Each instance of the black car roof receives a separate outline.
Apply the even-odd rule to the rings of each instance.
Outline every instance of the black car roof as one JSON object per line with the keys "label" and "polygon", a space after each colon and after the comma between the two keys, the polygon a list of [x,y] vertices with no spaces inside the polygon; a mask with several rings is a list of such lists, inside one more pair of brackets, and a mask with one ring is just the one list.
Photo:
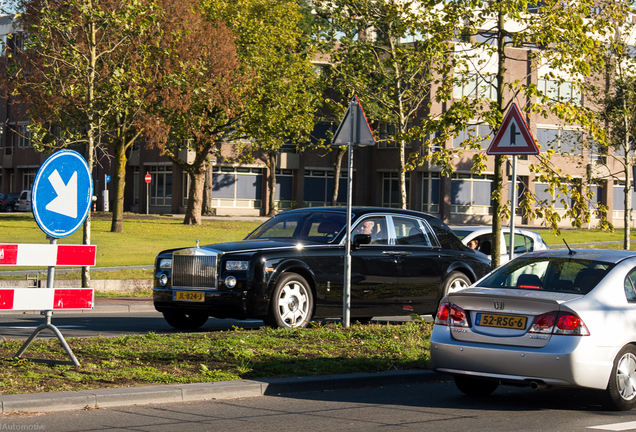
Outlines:
{"label": "black car roof", "polygon": [[[440,219],[429,214],[413,210],[379,207],[352,207],[352,214],[356,216],[362,216],[366,214],[374,213],[397,214],[407,215],[425,218],[428,219],[440,220]],[[306,208],[302,208],[290,210],[287,210],[283,213],[294,212],[314,212],[318,213],[323,212],[329,212],[346,213],[346,207],[308,207]]]}

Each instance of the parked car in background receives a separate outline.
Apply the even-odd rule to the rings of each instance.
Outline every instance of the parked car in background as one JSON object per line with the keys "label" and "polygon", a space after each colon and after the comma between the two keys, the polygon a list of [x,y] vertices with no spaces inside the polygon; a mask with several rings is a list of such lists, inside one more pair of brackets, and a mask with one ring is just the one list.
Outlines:
{"label": "parked car in background", "polygon": [[[485,254],[492,260],[492,248],[493,238],[491,226],[455,226],[451,228],[464,244],[468,246],[472,242],[477,241],[476,249]],[[513,258],[527,252],[539,250],[548,250],[547,246],[539,233],[525,229],[515,228],[515,233]],[[503,251],[500,255],[500,263],[503,264],[509,261],[510,232],[510,227],[502,227],[502,231],[500,239],[500,250]]]}
{"label": "parked car in background", "polygon": [[[241,241],[167,250],[159,253],[156,259],[153,297],[155,307],[174,328],[194,329],[203,325],[210,316],[221,318],[258,318],[275,327],[305,327],[313,318],[342,317],[346,245],[346,208],[329,207],[297,209],[283,212],[268,220]],[[435,313],[440,300],[446,293],[468,286],[490,270],[490,262],[486,256],[465,246],[441,220],[421,212],[384,208],[353,208],[352,215],[351,271],[351,320],[366,321],[377,316],[423,314]]]}
{"label": "parked car in background", "polygon": [[0,194],[0,212],[10,212],[14,211],[17,200],[20,194],[16,193],[12,193],[8,194]]}
{"label": "parked car in background", "polygon": [[31,190],[23,190],[20,194],[15,206],[15,210],[24,212],[28,211],[32,211]]}
{"label": "parked car in background", "polygon": [[468,395],[488,395],[501,383],[535,388],[554,387],[580,387],[600,390],[609,408],[627,410],[636,406],[636,253],[632,251],[579,249],[531,252],[500,267],[471,287],[459,292],[451,293],[443,299],[438,310],[431,338],[431,365],[434,370],[453,375],[458,388]]}

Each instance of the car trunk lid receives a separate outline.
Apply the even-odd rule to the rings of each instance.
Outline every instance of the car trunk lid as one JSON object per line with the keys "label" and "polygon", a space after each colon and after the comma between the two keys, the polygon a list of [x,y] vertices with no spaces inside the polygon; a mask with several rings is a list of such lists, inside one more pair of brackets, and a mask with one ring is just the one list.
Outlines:
{"label": "car trunk lid", "polygon": [[453,338],[460,341],[475,343],[485,343],[536,348],[544,346],[548,343],[552,335],[548,333],[537,333],[529,332],[536,318],[542,315],[561,310],[562,304],[581,297],[582,295],[515,289],[470,288],[450,295],[446,299],[451,303],[462,308],[469,318],[469,327],[451,327]]}

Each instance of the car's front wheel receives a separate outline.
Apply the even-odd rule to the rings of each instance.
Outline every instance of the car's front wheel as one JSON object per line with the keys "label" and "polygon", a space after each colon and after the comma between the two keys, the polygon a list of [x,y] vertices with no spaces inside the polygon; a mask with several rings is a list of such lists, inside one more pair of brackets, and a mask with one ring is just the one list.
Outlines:
{"label": "car's front wheel", "polygon": [[631,410],[636,404],[636,348],[632,345],[628,345],[618,354],[615,360],[609,382],[606,391],[606,397],[609,408],[617,410]]}
{"label": "car's front wheel", "polygon": [[180,330],[194,330],[198,329],[206,323],[209,316],[205,313],[174,311],[165,311],[163,314],[164,318],[169,325]]}
{"label": "car's front wheel", "polygon": [[499,387],[499,381],[486,380],[472,377],[462,376],[455,376],[454,380],[457,387],[461,392],[469,396],[487,396],[494,392]]}
{"label": "car's front wheel", "polygon": [[304,278],[297,274],[291,273],[282,276],[273,292],[270,305],[269,313],[266,319],[266,324],[273,327],[288,328],[305,328],[311,320],[313,307],[313,298],[310,286]]}

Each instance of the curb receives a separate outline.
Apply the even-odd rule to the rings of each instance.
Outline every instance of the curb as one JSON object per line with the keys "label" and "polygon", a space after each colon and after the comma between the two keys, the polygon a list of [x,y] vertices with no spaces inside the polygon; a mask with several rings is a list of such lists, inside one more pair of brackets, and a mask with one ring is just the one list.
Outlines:
{"label": "curb", "polygon": [[330,391],[404,384],[427,383],[443,381],[443,377],[432,371],[409,370],[377,373],[363,373],[309,377],[297,377],[257,380],[229,381],[209,383],[200,383],[86,390],[72,392],[68,391],[11,395],[0,395],[0,413],[31,412],[45,412],[71,410],[177,402],[198,401],[227,398],[248,397],[315,391]]}

